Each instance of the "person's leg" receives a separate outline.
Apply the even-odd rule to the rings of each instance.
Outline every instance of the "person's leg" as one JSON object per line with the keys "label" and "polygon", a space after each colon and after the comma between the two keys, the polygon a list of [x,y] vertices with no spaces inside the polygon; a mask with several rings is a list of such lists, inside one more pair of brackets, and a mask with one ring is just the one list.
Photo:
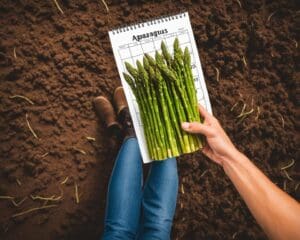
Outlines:
{"label": "person's leg", "polygon": [[139,224],[141,207],[142,189],[142,166],[140,150],[136,138],[131,137],[125,140],[119,152],[112,172],[108,189],[106,212],[103,239],[107,239],[111,240],[116,239],[135,239]]}
{"label": "person's leg", "polygon": [[142,210],[141,225],[139,231],[139,235],[138,239],[148,240],[152,239],[159,240],[163,240],[170,239],[171,228],[176,206],[178,187],[178,180],[177,163],[175,158],[162,161],[154,161],[152,164],[147,181],[144,188],[142,203]]}

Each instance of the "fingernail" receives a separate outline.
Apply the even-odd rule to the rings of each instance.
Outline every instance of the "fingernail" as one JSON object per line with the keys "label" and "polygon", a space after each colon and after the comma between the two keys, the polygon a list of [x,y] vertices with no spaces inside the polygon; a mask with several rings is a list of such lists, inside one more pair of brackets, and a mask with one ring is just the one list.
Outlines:
{"label": "fingernail", "polygon": [[183,122],[182,124],[182,128],[187,129],[189,128],[190,124],[187,122]]}

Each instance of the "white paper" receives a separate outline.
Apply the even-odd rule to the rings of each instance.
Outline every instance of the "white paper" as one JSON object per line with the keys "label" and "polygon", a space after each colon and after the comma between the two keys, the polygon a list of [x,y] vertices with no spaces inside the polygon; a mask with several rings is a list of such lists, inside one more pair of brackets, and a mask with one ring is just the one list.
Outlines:
{"label": "white paper", "polygon": [[142,124],[137,103],[131,90],[123,76],[123,72],[127,72],[124,63],[126,61],[136,66],[136,59],[141,61],[145,52],[153,56],[154,56],[156,50],[160,51],[161,42],[164,41],[172,54],[173,50],[173,43],[176,37],[178,38],[181,49],[188,47],[191,57],[192,68],[197,92],[197,97],[199,102],[211,113],[211,107],[206,86],[204,79],[199,56],[190,22],[188,12],[148,21],[145,22],[109,31],[109,35],[118,70],[125,93],[139,145],[144,164],[145,163],[151,162],[148,152]]}

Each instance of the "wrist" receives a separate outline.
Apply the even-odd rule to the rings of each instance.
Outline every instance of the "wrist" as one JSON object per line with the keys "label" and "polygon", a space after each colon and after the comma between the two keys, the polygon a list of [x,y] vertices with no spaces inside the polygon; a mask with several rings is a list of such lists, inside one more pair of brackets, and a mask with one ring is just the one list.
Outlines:
{"label": "wrist", "polygon": [[238,149],[234,148],[229,155],[224,158],[222,164],[224,170],[227,175],[228,175],[228,169],[233,166],[241,163],[246,158],[244,154],[239,151]]}

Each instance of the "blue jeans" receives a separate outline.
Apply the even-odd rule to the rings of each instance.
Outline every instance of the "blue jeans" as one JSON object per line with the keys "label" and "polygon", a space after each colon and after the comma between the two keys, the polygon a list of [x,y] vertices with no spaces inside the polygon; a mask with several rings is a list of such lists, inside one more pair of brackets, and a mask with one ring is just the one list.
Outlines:
{"label": "blue jeans", "polygon": [[103,240],[122,239],[139,239],[148,240],[153,239],[163,240],[170,239],[170,235],[176,204],[178,188],[178,176],[176,159],[174,158],[162,161],[156,161],[152,163],[149,174],[143,187],[143,173],[141,156],[138,144],[136,138],[129,138],[123,143],[116,160],[111,176],[108,191],[105,221]]}

